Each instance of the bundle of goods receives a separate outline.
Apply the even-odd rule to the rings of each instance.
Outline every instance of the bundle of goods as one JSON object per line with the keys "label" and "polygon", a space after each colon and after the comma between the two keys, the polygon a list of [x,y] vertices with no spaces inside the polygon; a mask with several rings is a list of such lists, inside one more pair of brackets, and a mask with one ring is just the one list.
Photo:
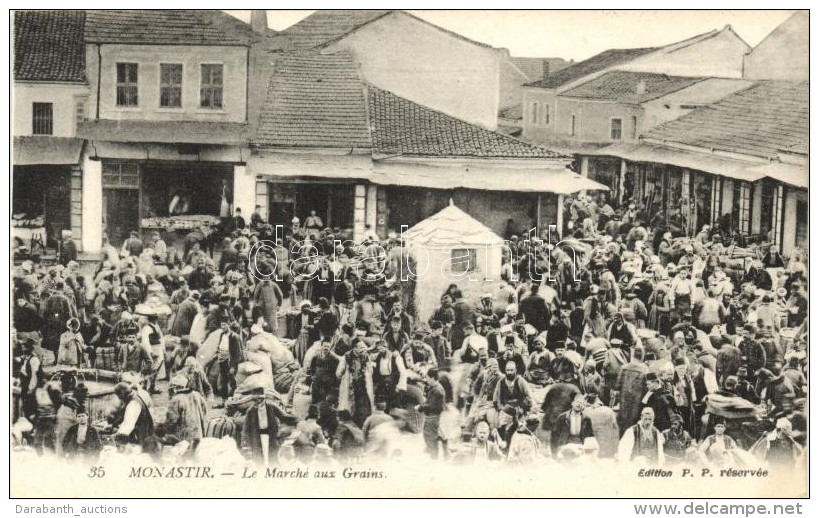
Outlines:
{"label": "bundle of goods", "polygon": [[24,213],[12,214],[12,227],[17,228],[42,228],[45,224],[45,215],[40,215],[32,218],[28,218],[26,213]]}
{"label": "bundle of goods", "polygon": [[179,216],[161,217],[150,217],[142,219],[141,224],[142,228],[151,228],[162,229],[170,232],[178,230],[187,230],[202,229],[207,230],[220,224],[220,217],[209,215],[177,215]]}

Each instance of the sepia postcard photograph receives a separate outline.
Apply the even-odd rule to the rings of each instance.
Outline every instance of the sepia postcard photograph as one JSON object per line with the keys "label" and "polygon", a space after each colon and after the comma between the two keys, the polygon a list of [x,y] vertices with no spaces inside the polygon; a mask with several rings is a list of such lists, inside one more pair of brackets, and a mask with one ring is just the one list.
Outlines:
{"label": "sepia postcard photograph", "polygon": [[10,498],[38,499],[38,507],[17,506],[17,514],[60,513],[46,498],[383,498],[806,498],[808,491],[809,91],[809,10],[316,10],[9,10],[10,86]]}

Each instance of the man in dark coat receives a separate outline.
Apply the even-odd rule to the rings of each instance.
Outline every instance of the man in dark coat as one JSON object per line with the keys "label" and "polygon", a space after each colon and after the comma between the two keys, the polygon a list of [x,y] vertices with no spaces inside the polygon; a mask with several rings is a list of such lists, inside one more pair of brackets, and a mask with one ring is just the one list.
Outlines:
{"label": "man in dark coat", "polygon": [[672,397],[663,386],[662,382],[655,373],[650,372],[646,375],[647,393],[643,396],[642,403],[643,408],[649,407],[653,409],[655,418],[654,425],[659,431],[664,431],[671,427],[672,417],[676,413],[676,406]]}
{"label": "man in dark coat", "polygon": [[270,460],[275,460],[279,446],[278,434],[281,424],[295,426],[298,419],[294,416],[286,413],[282,407],[275,401],[265,396],[265,389],[262,376],[255,375],[247,378],[243,384],[237,390],[237,397],[230,399],[226,404],[226,414],[231,415],[238,415],[241,428],[238,434],[240,438],[239,443],[240,448],[250,460],[266,464]]}
{"label": "man in dark coat", "polygon": [[231,239],[227,237],[223,241],[223,247],[219,262],[219,272],[223,274],[225,273],[228,266],[236,263],[239,257],[239,251],[235,246],[231,246]]}
{"label": "man in dark coat", "polygon": [[521,300],[519,304],[519,308],[520,314],[524,316],[527,324],[531,325],[537,329],[538,333],[545,331],[548,327],[551,315],[548,307],[544,298],[538,294],[539,288],[539,284],[532,284],[529,295]]}
{"label": "man in dark coat", "polygon": [[212,275],[208,270],[204,259],[199,259],[196,270],[192,271],[189,277],[189,285],[192,290],[204,291],[210,289],[211,285]]}
{"label": "man in dark coat", "polygon": [[139,257],[142,253],[144,249],[144,245],[142,241],[139,237],[139,233],[136,231],[131,231],[130,236],[124,243],[122,249],[124,251],[128,251],[131,257]]}
{"label": "man in dark coat", "polygon": [[76,245],[73,240],[70,231],[64,231],[60,251],[60,265],[67,266],[69,262],[77,260],[78,251]]}
{"label": "man in dark coat", "polygon": [[551,436],[551,447],[553,458],[557,458],[559,449],[566,444],[577,444],[582,445],[587,438],[594,437],[591,419],[584,412],[586,404],[585,397],[581,394],[576,394],[572,401],[570,410],[559,415],[552,431]]}
{"label": "man in dark coat", "polygon": [[40,311],[40,316],[43,324],[42,331],[43,337],[42,346],[56,354],[59,344],[60,335],[65,331],[65,326],[68,319],[77,316],[75,307],[63,293],[64,287],[63,281],[59,280],[54,284],[54,290],[41,306]]}
{"label": "man in dark coat", "polygon": [[555,383],[545,394],[543,403],[541,408],[544,414],[541,427],[545,430],[553,430],[556,424],[558,417],[563,413],[571,409],[571,404],[577,394],[581,394],[581,390],[576,385],[567,383]]}
{"label": "man in dark coat", "polygon": [[523,377],[517,374],[517,368],[515,362],[511,360],[506,362],[505,367],[505,378],[499,381],[496,386],[493,399],[496,410],[500,411],[507,405],[511,405],[520,410],[521,415],[528,413],[531,409],[532,405],[532,399],[530,389],[528,384]]}
{"label": "man in dark coat", "polygon": [[19,333],[29,333],[39,331],[41,325],[40,318],[38,314],[37,307],[32,303],[24,298],[20,297],[17,301],[17,305],[14,309],[14,329]]}
{"label": "man in dark coat", "polygon": [[189,335],[195,316],[200,312],[199,299],[200,295],[198,291],[192,291],[187,299],[181,303],[177,309],[169,335],[179,337]]}
{"label": "man in dark coat", "polygon": [[724,380],[729,376],[735,375],[742,364],[742,354],[741,350],[733,345],[728,337],[723,338],[723,343],[718,352],[717,357],[717,367],[716,372],[717,378],[721,385],[724,384]]}

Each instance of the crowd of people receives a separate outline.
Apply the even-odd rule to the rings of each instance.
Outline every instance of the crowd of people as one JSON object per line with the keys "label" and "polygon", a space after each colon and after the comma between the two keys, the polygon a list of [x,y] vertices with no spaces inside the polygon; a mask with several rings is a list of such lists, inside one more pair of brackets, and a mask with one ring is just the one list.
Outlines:
{"label": "crowd of people", "polygon": [[[35,258],[18,265],[13,273],[15,306],[13,318],[15,399],[12,434],[17,445],[62,458],[94,458],[107,447],[160,458],[167,451],[196,456],[212,439],[227,440],[245,459],[268,464],[345,462],[416,455],[444,462],[536,465],[540,463],[745,466],[762,464],[795,469],[806,445],[807,347],[807,270],[804,256],[780,257],[776,245],[741,247],[706,224],[695,237],[681,236],[678,228],[630,203],[615,211],[602,195],[567,197],[562,240],[509,238],[501,279],[477,300],[469,300],[455,283],[448,288],[432,315],[417,315],[415,282],[397,273],[412,270],[413,256],[399,236],[380,239],[369,231],[361,243],[353,243],[347,230],[324,228],[315,213],[303,225],[295,218],[280,235],[255,212],[247,223],[237,214],[219,246],[205,245],[203,232],[190,232],[178,248],[167,244],[157,231],[142,237],[136,231],[117,249],[105,240],[101,261],[81,266],[73,255],[50,267]],[[94,402],[90,373],[113,386],[104,409]]]}

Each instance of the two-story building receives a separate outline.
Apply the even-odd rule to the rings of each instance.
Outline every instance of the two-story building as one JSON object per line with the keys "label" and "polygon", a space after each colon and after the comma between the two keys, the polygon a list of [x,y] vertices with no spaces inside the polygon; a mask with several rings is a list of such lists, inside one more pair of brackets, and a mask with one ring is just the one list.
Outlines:
{"label": "two-story building", "polygon": [[80,184],[81,178],[80,157],[84,142],[75,135],[76,121],[86,115],[89,92],[86,76],[83,37],[84,13],[77,11],[16,11],[14,17],[13,151],[12,235],[30,249],[33,241],[52,248],[56,247],[64,231],[74,230],[73,239],[81,240]]}
{"label": "two-story building", "polygon": [[[577,124],[577,104],[584,93],[592,92],[595,88],[627,90],[638,101],[659,96],[649,92],[652,88],[660,95],[678,90],[686,85],[686,78],[741,78],[743,57],[751,48],[728,26],[721,30],[716,30],[662,47],[608,50],[527,85],[524,89],[523,120],[523,139],[533,142],[553,144],[572,152],[584,149],[583,144],[587,141],[592,149],[600,141],[605,142],[610,139],[599,137],[613,131],[610,123],[601,128],[589,123]],[[633,115],[629,115],[614,127],[615,134],[634,134]],[[609,109],[600,105],[598,96],[593,96],[584,118],[595,117],[596,108],[600,108],[602,118]],[[595,83],[568,96],[563,95],[601,77],[600,83]],[[616,71],[649,74],[644,76],[623,74],[609,75]],[[575,135],[572,139],[572,115],[575,116]],[[581,130],[590,138],[583,139],[577,138]]]}
{"label": "two-story building", "polygon": [[371,84],[460,119],[492,130],[496,129],[499,110],[520,102],[520,88],[526,77],[511,61],[508,50],[496,48],[434,25],[405,11],[397,10],[319,10],[270,39],[272,49],[289,50],[313,50],[329,53],[344,51],[352,53],[360,64],[362,77]]}
{"label": "two-story building", "polygon": [[[98,252],[104,231],[114,243],[120,242],[132,231],[186,229],[195,224],[211,225],[232,212],[235,196],[241,197],[243,188],[253,196],[253,183],[244,167],[248,157],[251,47],[256,37],[250,26],[220,11],[180,10],[129,11],[91,10],[86,13],[84,41],[86,72],[91,94],[84,121],[78,124],[77,135],[87,140],[82,167],[82,244],[85,252]],[[165,238],[173,242],[181,236],[171,234]]]}
{"label": "two-story building", "polygon": [[752,82],[739,79],[688,77],[629,71],[612,71],[558,94],[553,129],[558,148],[567,153],[578,154],[580,173],[609,186],[616,195],[615,202],[629,197],[633,189],[632,183],[620,184],[620,163],[593,154],[595,150],[616,143],[637,142],[640,135],[663,123],[676,119],[698,108],[715,102],[737,91],[752,86]]}
{"label": "two-story building", "polygon": [[615,144],[594,152],[599,156],[612,157],[620,162],[620,183],[629,186],[629,197],[645,204],[649,213],[667,218],[678,211],[688,233],[693,234],[706,224],[718,226],[723,232],[748,236],[756,240],[776,243],[785,255],[797,248],[806,248],[808,233],[808,177],[809,91],[808,82],[760,81],[723,99],[648,131],[635,143]]}
{"label": "two-story building", "polygon": [[355,57],[349,52],[318,53],[283,53],[276,58],[259,124],[251,141],[253,151],[247,166],[256,179],[256,204],[261,205],[273,224],[286,224],[294,215],[302,220],[314,210],[326,225],[351,230],[356,240],[373,233],[385,237],[389,231],[400,232],[402,225],[411,226],[447,206],[450,199],[499,234],[523,233],[536,226],[561,223],[560,196],[580,190],[606,188],[567,169],[570,158],[447,115],[364,81]]}

